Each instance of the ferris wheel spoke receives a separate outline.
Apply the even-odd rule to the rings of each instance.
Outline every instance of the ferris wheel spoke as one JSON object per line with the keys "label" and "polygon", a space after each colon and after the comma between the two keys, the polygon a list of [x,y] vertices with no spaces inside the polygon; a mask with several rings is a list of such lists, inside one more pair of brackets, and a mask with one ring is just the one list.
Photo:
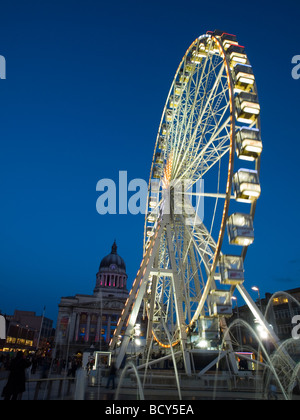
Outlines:
{"label": "ferris wheel spoke", "polygon": [[[222,121],[228,110],[229,105],[227,102],[224,106],[220,108],[220,104],[225,95],[228,90],[228,86],[227,88],[220,92],[218,96],[217,104],[215,104],[213,108],[210,103],[209,112],[206,117],[207,118],[203,118],[203,124],[201,128],[202,133],[203,136],[208,135],[209,137],[213,137],[218,127],[219,128],[218,132],[222,130]],[[213,118],[214,123],[211,122]]]}
{"label": "ferris wheel spoke", "polygon": [[[197,229],[197,232],[190,230],[188,231],[194,245],[194,247],[199,257],[205,268],[206,274],[209,280],[202,283],[204,287],[200,291],[198,288],[197,299],[197,308],[195,308],[193,312],[193,316],[190,322],[191,323],[195,320],[204,309],[207,297],[211,289],[215,288],[215,283],[213,275],[209,275],[212,266],[213,250],[207,246],[208,241],[212,247],[216,246],[213,239],[208,232],[206,228],[203,226]],[[200,271],[200,272],[202,276],[202,272]]]}
{"label": "ferris wheel spoke", "polygon": [[[199,197],[220,199],[226,199],[227,195],[228,194],[222,193],[218,193],[220,192],[215,193],[205,192],[189,192],[188,195]],[[231,199],[235,199],[235,195],[231,195],[230,197]]]}
{"label": "ferris wheel spoke", "polygon": [[[181,142],[181,147],[179,148],[179,152],[175,157],[174,168],[175,176],[178,176],[178,173],[187,156],[188,153],[195,141],[194,137],[197,132],[200,125],[201,124],[205,114],[210,105],[210,102],[216,98],[214,96],[216,89],[217,91],[222,80],[222,75],[224,71],[224,64],[222,64],[217,75],[213,86],[209,92],[207,100],[201,102],[202,106],[199,112],[196,124],[193,127],[193,133],[187,141],[186,140],[187,132],[188,134],[191,130],[188,128],[191,123],[191,118],[183,125],[182,131],[184,131],[184,137]],[[183,149],[183,145],[185,145],[185,151],[182,157],[181,154]],[[203,98],[207,93],[205,88]],[[196,107],[192,108],[196,110]],[[180,166],[177,169],[176,166]],[[209,79],[207,77],[207,82]],[[201,145],[199,143],[198,147]],[[193,113],[190,114],[193,116]]]}
{"label": "ferris wheel spoke", "polygon": [[[207,274],[210,272],[213,255],[213,253],[210,247],[207,242],[207,239],[211,239],[206,229],[201,231],[201,230],[198,226],[193,228],[191,226],[187,226],[187,232],[191,240],[192,244],[194,248],[197,252],[205,268]],[[211,245],[213,245],[213,241],[211,241]]]}
{"label": "ferris wheel spoke", "polygon": [[[184,170],[181,176],[187,178],[190,167],[197,168],[197,162],[204,159],[203,158],[205,155],[206,150],[212,145],[216,150],[219,146],[218,143],[222,138],[221,147],[224,142],[224,138],[229,144],[229,134],[228,129],[230,126],[230,117],[226,118],[222,124],[222,120],[226,114],[228,110],[229,105],[227,104],[224,108],[219,120],[218,124],[214,124],[210,130],[212,131],[211,133],[207,132],[207,134],[203,129],[203,127],[199,127],[204,131],[201,131],[200,136],[196,143],[196,147],[192,155],[190,156],[194,156],[189,163],[188,168]],[[194,144],[196,140],[197,136],[198,125],[190,139],[190,144]],[[174,174],[174,178],[178,178],[181,167],[184,165],[184,157],[181,163],[178,167]],[[207,141],[204,141],[207,135],[209,137]],[[224,130],[226,134],[220,135]],[[188,149],[189,146],[186,147],[188,151],[192,148]],[[185,157],[187,155],[186,151]],[[204,126],[207,128],[207,125]]]}
{"label": "ferris wheel spoke", "polygon": [[[207,150],[202,159],[198,167],[192,171],[186,171],[189,175],[189,180],[194,184],[201,179],[203,179],[203,176],[217,163],[222,159],[225,154],[229,152],[230,148],[228,144],[228,139],[226,138],[215,147],[211,150]],[[192,163],[190,167],[193,167]]]}
{"label": "ferris wheel spoke", "polygon": [[[202,273],[200,271],[201,279],[199,276],[199,264],[204,264],[206,272],[210,269],[211,265],[210,261],[213,255],[213,251],[211,251],[207,245],[208,241],[211,245],[215,246],[214,242],[210,236],[206,228],[203,225],[195,230],[194,228],[192,232],[189,226],[184,228],[185,242],[187,245],[176,252],[174,261],[182,261],[181,265],[176,262],[176,266],[178,271],[178,280],[181,285],[180,288],[182,291],[182,298],[185,302],[185,313],[184,318],[187,324],[191,322],[195,307],[198,303],[205,285]],[[189,272],[189,267],[186,263],[186,255],[188,252],[189,256],[193,255],[190,262],[191,272]],[[196,263],[194,252],[198,252],[201,262]],[[182,244],[181,237],[178,243]],[[182,264],[185,264],[185,269],[183,269]],[[175,237],[173,236],[173,242]]]}
{"label": "ferris wheel spoke", "polygon": [[225,154],[229,152],[230,148],[227,144],[226,145],[222,147],[222,146],[219,147],[217,153],[215,152],[210,153],[202,164],[199,171],[200,173],[200,178],[201,178],[217,163],[222,159]]}
{"label": "ferris wheel spoke", "polygon": [[[202,178],[205,173],[210,169],[228,152],[230,148],[229,139],[229,135],[225,134],[217,137],[217,134],[221,133],[222,129],[227,131],[229,120],[228,120],[223,124],[222,128],[212,136],[202,149],[198,156],[197,154],[190,163],[189,166],[182,175],[183,177],[187,177],[195,182]],[[201,164],[198,166],[196,165],[199,160]]]}
{"label": "ferris wheel spoke", "polygon": [[[189,79],[188,87],[186,92],[184,92],[185,96],[189,98],[189,100],[182,101],[180,104],[184,103],[184,112],[181,111],[181,107],[180,106],[177,113],[179,122],[176,126],[175,139],[179,139],[178,150],[178,156],[182,155],[182,151],[186,143],[185,139],[186,137],[186,133],[190,133],[192,123],[194,118],[194,112],[197,105],[201,104],[201,100],[199,97],[199,91],[203,81],[203,77],[205,73],[205,69],[207,65],[207,58],[203,64],[196,73],[196,80],[193,95],[187,95],[191,90],[191,84],[194,79],[192,78]],[[187,119],[189,101],[191,105],[191,110]],[[188,121],[184,126],[183,121]],[[201,70],[201,74],[199,79],[200,70]],[[175,162],[177,163],[177,156]]]}

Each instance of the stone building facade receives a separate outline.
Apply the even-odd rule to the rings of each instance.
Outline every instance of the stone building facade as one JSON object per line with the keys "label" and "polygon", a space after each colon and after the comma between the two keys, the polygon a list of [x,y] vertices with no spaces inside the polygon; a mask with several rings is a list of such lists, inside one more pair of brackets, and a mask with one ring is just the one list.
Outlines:
{"label": "stone building facade", "polygon": [[113,243],[111,253],[102,259],[96,278],[96,284],[92,295],[77,294],[74,296],[62,297],[59,306],[55,343],[56,347],[56,357],[65,358],[82,354],[84,350],[92,347],[96,350],[104,351],[108,349],[109,343],[128,297],[126,266],[124,260],[118,255],[116,242]]}

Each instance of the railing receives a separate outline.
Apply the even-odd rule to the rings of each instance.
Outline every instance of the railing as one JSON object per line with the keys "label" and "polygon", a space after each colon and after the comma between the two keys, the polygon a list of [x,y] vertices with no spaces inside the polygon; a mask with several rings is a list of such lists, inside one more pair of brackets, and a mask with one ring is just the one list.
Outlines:
{"label": "railing", "polygon": [[30,385],[36,383],[34,389],[33,400],[49,400],[53,399],[57,400],[64,399],[70,399],[73,395],[72,385],[75,383],[75,379],[67,377],[54,377],[56,378],[34,379],[30,379],[26,381],[29,388],[30,388]]}
{"label": "railing", "polygon": [[[24,400],[52,400],[72,399],[74,394],[75,386],[75,379],[72,377],[60,376],[62,377],[38,378],[31,378],[26,381],[26,391],[23,393],[22,398]],[[3,389],[7,382],[9,371],[2,371],[0,374],[0,396]]]}

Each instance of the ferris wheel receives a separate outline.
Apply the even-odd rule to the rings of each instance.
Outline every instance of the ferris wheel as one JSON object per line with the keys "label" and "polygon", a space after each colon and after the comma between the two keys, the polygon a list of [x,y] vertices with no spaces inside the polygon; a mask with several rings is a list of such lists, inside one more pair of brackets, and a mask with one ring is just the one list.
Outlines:
{"label": "ferris wheel", "polygon": [[115,347],[122,336],[119,360],[123,358],[141,307],[147,322],[147,344],[154,340],[161,348],[170,349],[179,346],[182,352],[186,371],[190,373],[189,348],[214,348],[219,330],[226,327],[226,318],[232,315],[232,294],[238,289],[255,315],[268,330],[268,326],[243,286],[244,278],[244,264],[247,248],[254,240],[254,229],[253,224],[256,202],[261,192],[259,174],[262,145],[260,129],[260,108],[254,74],[243,46],[239,45],[236,36],[218,31],[213,31],[201,36],[194,41],[186,52],[176,71],[162,114],[155,145],[150,174],[144,234],[144,257],[111,343],[111,348]]}

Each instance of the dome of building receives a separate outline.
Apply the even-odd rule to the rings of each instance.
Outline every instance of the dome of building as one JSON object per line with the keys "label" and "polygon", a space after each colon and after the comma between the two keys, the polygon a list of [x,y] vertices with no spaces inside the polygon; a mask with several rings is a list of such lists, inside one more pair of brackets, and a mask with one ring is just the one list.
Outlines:
{"label": "dome of building", "polygon": [[127,291],[126,286],[127,281],[126,266],[124,261],[117,253],[117,248],[116,241],[113,243],[111,253],[102,259],[100,264],[98,273],[96,275],[96,285],[94,291],[94,296],[104,290],[112,292]]}
{"label": "dome of building", "polygon": [[124,260],[117,253],[117,248],[116,241],[113,242],[111,253],[104,257],[101,262],[99,268],[99,272],[102,273],[100,272],[114,271],[118,273],[125,273],[126,275],[126,266]]}

